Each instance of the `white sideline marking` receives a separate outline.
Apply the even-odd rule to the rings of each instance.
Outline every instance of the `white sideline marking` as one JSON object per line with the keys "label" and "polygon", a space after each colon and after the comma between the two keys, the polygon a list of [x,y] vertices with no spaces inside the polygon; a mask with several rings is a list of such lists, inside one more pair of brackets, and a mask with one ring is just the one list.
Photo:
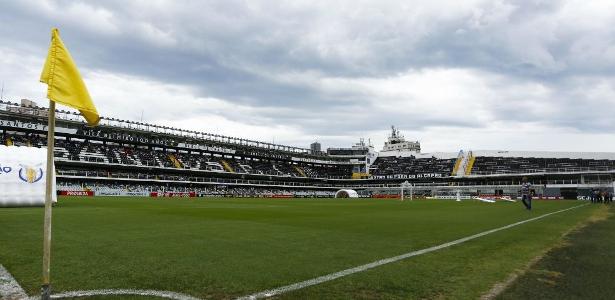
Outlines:
{"label": "white sideline marking", "polygon": [[356,273],[362,272],[376,267],[395,262],[408,258],[439,250],[490,234],[526,223],[544,218],[548,216],[585,206],[590,204],[588,203],[584,204],[546,214],[497,228],[486,231],[466,237],[432,247],[410,252],[393,257],[380,260],[359,266],[300,282],[276,288],[237,298],[237,300],[244,300],[266,298],[326,282]]}
{"label": "white sideline marking", "polygon": [[478,197],[474,198],[476,199],[483,202],[491,203],[495,203],[496,201],[491,199],[487,199]]}
{"label": "white sideline marking", "polygon": [[0,264],[0,299],[13,300],[22,299],[27,298],[27,295],[23,289],[7,270]]}

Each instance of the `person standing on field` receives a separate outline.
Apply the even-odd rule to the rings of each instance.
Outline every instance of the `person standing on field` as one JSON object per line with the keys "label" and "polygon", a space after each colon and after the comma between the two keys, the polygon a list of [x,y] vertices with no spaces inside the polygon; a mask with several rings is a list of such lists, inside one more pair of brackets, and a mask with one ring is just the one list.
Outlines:
{"label": "person standing on field", "polygon": [[530,194],[531,185],[528,181],[527,177],[523,177],[521,187],[521,195],[522,201],[527,210],[531,210],[532,209],[531,202],[531,192]]}

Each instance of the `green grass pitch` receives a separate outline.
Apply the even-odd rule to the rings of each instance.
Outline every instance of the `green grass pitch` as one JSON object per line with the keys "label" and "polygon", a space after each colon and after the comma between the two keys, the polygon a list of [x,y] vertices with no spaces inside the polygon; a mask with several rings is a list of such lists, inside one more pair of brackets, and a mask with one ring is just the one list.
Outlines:
{"label": "green grass pitch", "polygon": [[[202,298],[233,298],[301,281],[386,258],[436,245],[569,207],[580,205],[579,201],[535,201],[535,209],[528,213],[521,204],[504,202],[492,204],[473,201],[420,200],[410,201],[363,199],[317,199],[147,198],[104,197],[86,198],[59,198],[60,205],[53,209],[52,278],[54,292],[111,288],[155,289],[179,292]],[[597,209],[593,206],[585,206],[521,225],[442,250],[415,257],[279,296],[283,299],[334,299],[363,298],[367,299],[476,298],[558,242],[563,234],[590,217]],[[40,290],[43,208],[6,208],[0,210],[0,261],[31,296]]]}

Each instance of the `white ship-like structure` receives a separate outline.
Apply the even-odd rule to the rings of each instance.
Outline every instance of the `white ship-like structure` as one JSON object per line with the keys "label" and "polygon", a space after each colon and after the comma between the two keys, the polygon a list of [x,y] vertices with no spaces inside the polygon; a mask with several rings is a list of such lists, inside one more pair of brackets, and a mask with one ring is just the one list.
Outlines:
{"label": "white ship-like structure", "polygon": [[391,126],[391,135],[388,137],[388,141],[385,142],[382,152],[396,151],[401,152],[413,152],[420,153],[421,149],[420,142],[418,141],[406,141],[404,137],[395,126]]}

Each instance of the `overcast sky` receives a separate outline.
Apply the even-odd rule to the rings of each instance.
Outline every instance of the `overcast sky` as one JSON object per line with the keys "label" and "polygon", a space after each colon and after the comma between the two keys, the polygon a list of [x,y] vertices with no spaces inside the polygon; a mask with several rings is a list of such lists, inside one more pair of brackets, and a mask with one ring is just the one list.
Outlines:
{"label": "overcast sky", "polygon": [[396,125],[408,139],[421,141],[424,152],[472,149],[599,151],[615,151],[615,1],[562,1],[552,0],[520,1],[447,1],[441,0],[419,1],[150,1],[0,1],[0,80],[4,85],[4,100],[27,98],[45,104],[45,86],[38,81],[50,39],[50,29],[56,26],[80,69],[100,114],[112,117],[144,121],[159,124],[304,147],[316,139],[326,147],[348,146],[364,136],[380,150],[391,125]]}

